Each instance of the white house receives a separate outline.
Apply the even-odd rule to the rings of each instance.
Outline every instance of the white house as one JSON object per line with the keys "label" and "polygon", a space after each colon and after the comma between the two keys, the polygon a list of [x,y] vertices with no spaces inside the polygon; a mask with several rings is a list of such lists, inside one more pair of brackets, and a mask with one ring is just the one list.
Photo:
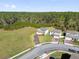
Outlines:
{"label": "white house", "polygon": [[58,44],[59,42],[59,40],[62,34],[62,31],[57,29],[53,29],[55,30],[50,31],[50,35],[53,36],[52,41],[52,43]]}
{"label": "white house", "polygon": [[56,36],[59,37],[62,35],[62,31],[57,29],[53,29],[55,30],[50,31],[50,35],[52,35],[56,37]]}
{"label": "white house", "polygon": [[64,42],[64,44],[68,45],[72,45],[73,41],[73,40],[77,40],[78,42],[79,38],[79,32],[73,31],[67,31],[66,34]]}
{"label": "white house", "polygon": [[37,30],[36,34],[41,35],[46,35],[48,33],[48,29],[46,28],[41,28],[37,29]]}

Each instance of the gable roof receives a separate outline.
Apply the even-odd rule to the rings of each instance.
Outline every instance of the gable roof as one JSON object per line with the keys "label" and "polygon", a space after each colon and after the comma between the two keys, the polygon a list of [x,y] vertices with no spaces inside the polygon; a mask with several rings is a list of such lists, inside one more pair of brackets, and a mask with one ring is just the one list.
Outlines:
{"label": "gable roof", "polygon": [[58,35],[59,36],[62,32],[62,31],[58,29],[53,29],[55,30],[49,31],[53,34],[51,35]]}
{"label": "gable roof", "polygon": [[55,29],[50,32],[58,33],[61,33],[62,31],[58,29]]}
{"label": "gable roof", "polygon": [[67,31],[66,33],[66,37],[70,37],[74,39],[79,39],[79,32],[73,31]]}
{"label": "gable roof", "polygon": [[43,33],[49,29],[45,28],[40,28],[36,30],[38,31],[36,32],[43,32]]}
{"label": "gable roof", "polygon": [[46,28],[40,28],[41,31],[45,31],[49,29]]}

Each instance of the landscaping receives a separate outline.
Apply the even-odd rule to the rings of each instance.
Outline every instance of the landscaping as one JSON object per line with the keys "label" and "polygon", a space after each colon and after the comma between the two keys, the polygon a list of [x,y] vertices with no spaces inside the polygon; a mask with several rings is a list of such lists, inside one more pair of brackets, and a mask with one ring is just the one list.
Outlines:
{"label": "landscaping", "polygon": [[57,59],[61,59],[61,57],[64,52],[56,52],[54,53],[49,56],[54,57]]}

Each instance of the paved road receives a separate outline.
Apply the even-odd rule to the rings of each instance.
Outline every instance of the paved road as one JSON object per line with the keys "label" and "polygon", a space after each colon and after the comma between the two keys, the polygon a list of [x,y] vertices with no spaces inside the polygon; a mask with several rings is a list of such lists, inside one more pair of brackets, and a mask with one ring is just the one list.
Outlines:
{"label": "paved road", "polygon": [[70,46],[61,44],[57,44],[50,43],[46,44],[43,44],[34,48],[34,49],[27,53],[18,58],[19,59],[34,59],[36,57],[41,55],[47,51],[60,50],[64,51],[68,51],[69,53],[69,49],[70,49],[74,50],[79,51],[79,48],[77,47]]}

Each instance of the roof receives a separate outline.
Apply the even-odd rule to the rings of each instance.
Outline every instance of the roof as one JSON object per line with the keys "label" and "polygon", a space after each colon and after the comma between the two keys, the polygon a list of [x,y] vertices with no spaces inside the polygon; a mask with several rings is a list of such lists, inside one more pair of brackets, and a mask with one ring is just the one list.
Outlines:
{"label": "roof", "polygon": [[74,39],[79,39],[79,32],[73,31],[67,31],[66,33],[66,37],[70,37]]}
{"label": "roof", "polygon": [[47,28],[41,28],[37,29],[37,32],[44,32],[48,30]]}
{"label": "roof", "polygon": [[49,29],[46,28],[40,28],[41,31],[45,31]]}
{"label": "roof", "polygon": [[52,35],[58,35],[59,36],[60,35],[62,31],[58,29],[55,29],[49,32],[52,32]]}
{"label": "roof", "polygon": [[62,31],[58,29],[55,29],[50,32],[52,32],[61,33]]}

